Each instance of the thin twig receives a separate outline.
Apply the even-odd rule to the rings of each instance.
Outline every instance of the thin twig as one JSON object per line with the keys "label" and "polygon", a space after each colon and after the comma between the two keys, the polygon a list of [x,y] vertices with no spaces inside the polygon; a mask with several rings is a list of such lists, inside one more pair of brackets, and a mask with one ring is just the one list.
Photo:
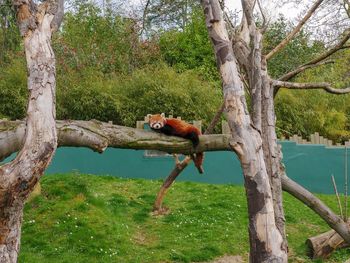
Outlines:
{"label": "thin twig", "polygon": [[333,173],[331,177],[334,189],[337,200],[340,213],[340,215],[343,219],[344,218],[343,214],[342,207],[340,199],[337,188],[334,176],[333,177]]}
{"label": "thin twig", "polygon": [[146,18],[148,10],[148,8],[150,4],[150,0],[147,0],[143,13],[142,20],[142,27],[140,33],[141,36],[145,30],[146,24]]}

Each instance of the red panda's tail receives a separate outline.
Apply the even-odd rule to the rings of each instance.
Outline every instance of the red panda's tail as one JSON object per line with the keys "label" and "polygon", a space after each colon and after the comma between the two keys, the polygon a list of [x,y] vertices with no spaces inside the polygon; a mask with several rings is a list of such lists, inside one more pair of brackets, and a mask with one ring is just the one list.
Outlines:
{"label": "red panda's tail", "polygon": [[203,152],[201,153],[196,153],[196,156],[194,160],[194,163],[198,170],[200,174],[204,173],[204,171],[202,166],[204,158],[204,154]]}

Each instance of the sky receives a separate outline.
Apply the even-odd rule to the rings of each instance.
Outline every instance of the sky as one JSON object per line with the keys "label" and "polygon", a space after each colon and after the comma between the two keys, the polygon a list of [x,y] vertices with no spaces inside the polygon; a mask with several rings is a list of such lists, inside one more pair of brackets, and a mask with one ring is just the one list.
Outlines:
{"label": "sky", "polygon": [[[277,0],[263,0],[262,2],[264,7],[268,10],[273,10],[277,12],[269,13],[270,18],[271,17],[277,17],[279,13],[281,13],[287,18],[293,20],[297,18],[298,14],[298,12],[300,8],[296,7],[295,4],[288,2],[290,3],[283,4],[283,7],[278,7],[276,8],[281,1]],[[225,0],[225,4],[228,9],[232,11],[236,10],[241,10],[241,1],[239,0]],[[144,5],[145,1],[146,0],[130,0],[130,2],[133,6],[137,6]],[[310,2],[307,0],[303,0],[300,2],[305,3]]]}
{"label": "sky", "polygon": [[[293,3],[289,3],[283,4],[282,8],[277,6],[280,4],[276,4],[280,1],[273,1],[265,0],[267,1],[262,1],[263,7],[267,10],[268,16],[273,18],[277,17],[279,13],[283,14],[287,19],[293,20],[297,18],[299,12],[297,7]],[[236,9],[240,10],[242,9],[241,5],[241,1],[235,0],[225,0],[225,4],[228,9],[232,11]],[[304,2],[308,2],[306,1],[301,1]],[[270,11],[273,10],[273,12]]]}

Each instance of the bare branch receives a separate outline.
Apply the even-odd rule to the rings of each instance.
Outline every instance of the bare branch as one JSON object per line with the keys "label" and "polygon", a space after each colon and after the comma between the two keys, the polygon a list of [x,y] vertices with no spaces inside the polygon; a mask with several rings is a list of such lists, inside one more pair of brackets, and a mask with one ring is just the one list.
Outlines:
{"label": "bare branch", "polygon": [[317,63],[313,64],[305,64],[300,66],[294,70],[287,73],[278,79],[278,80],[282,81],[286,81],[290,79],[300,73],[308,69],[317,67],[323,65],[334,63],[334,60],[324,60],[326,61],[321,61]]}
{"label": "bare branch", "polygon": [[350,93],[350,87],[342,89],[338,89],[332,88],[330,84],[326,82],[310,83],[300,83],[281,81],[277,80],[273,80],[271,84],[275,87],[278,87],[290,89],[302,89],[306,90],[315,89],[323,89],[328,92],[333,94],[337,94],[337,95]]}
{"label": "bare branch", "polygon": [[[313,65],[317,66],[316,64],[322,61],[338,51],[342,49],[350,37],[350,29],[347,29],[344,33],[344,35],[338,43],[332,48],[323,53],[319,56],[317,58],[313,59],[306,63],[298,67],[294,70],[286,74],[279,78],[279,80],[284,81],[290,80],[292,78],[300,73],[306,69],[311,67],[304,67]],[[323,64],[318,64],[321,65]]]}
{"label": "bare branch", "polygon": [[[164,151],[170,153],[178,153],[189,154],[197,152],[224,150],[231,151],[232,149],[229,144],[231,136],[219,134],[215,135],[204,135],[200,136],[200,143],[194,151],[192,143],[188,140],[177,137],[163,135],[159,133],[105,123],[93,120],[95,121],[57,121],[56,126],[58,134],[58,144],[61,148],[62,146],[81,147],[86,147],[101,153],[108,147],[129,149],[158,150]],[[25,121],[8,121],[0,120],[0,160],[2,160],[14,152],[18,151],[22,147],[25,131]]]}
{"label": "bare branch", "polygon": [[241,19],[245,19],[248,25],[252,25],[250,24],[254,23],[253,10],[254,10],[255,0],[242,0],[242,9],[243,7],[244,18]]}
{"label": "bare branch", "polygon": [[271,51],[266,55],[266,59],[268,60],[274,55],[278,52],[289,43],[296,34],[300,31],[303,26],[312,15],[315,11],[320,5],[323,1],[324,0],[317,0],[309,10],[305,16],[304,17],[292,31],[287,35],[285,39],[284,39]]}
{"label": "bare branch", "polygon": [[147,16],[148,8],[150,4],[151,0],[147,0],[143,13],[142,20],[142,26],[140,34],[141,36],[142,34],[145,30],[146,16]]}
{"label": "bare branch", "polygon": [[54,15],[54,17],[51,23],[51,28],[53,32],[57,31],[61,24],[63,19],[64,13],[64,0],[58,0],[52,3],[49,1],[48,1],[51,5],[49,8],[49,12],[47,13],[50,13]]}
{"label": "bare branch", "polygon": [[285,172],[281,177],[283,190],[289,193],[309,207],[319,215],[325,222],[348,242],[350,242],[350,232],[346,222],[343,221],[342,218],[338,216],[331,210],[320,200],[307,190],[286,176]]}
{"label": "bare branch", "polygon": [[261,14],[263,19],[263,23],[261,27],[261,33],[264,34],[268,27],[269,22],[266,18],[265,12],[264,11],[261,5],[260,0],[257,0],[257,3]]}

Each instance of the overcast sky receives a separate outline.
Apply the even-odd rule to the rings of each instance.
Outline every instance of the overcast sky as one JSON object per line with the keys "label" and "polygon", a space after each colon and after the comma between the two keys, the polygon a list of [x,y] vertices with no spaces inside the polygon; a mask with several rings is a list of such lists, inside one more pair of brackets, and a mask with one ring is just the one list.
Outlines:
{"label": "overcast sky", "polygon": [[[268,12],[269,17],[277,17],[279,13],[283,14],[285,17],[292,20],[297,18],[298,14],[301,10],[295,4],[289,3],[284,4],[282,5],[284,6],[280,7],[279,6],[281,2],[280,0],[262,0],[263,5],[264,7]],[[237,10],[241,10],[241,1],[237,0],[225,0],[225,4],[228,9],[232,11]],[[146,1],[144,0],[130,0],[130,3],[135,6],[137,6],[144,5]],[[309,0],[302,0],[301,3],[309,3]],[[275,11],[272,14],[271,10]]]}
{"label": "overcast sky", "polygon": [[[329,41],[334,40],[336,36],[343,32],[344,28],[348,28],[350,24],[349,20],[344,10],[339,11],[339,1],[335,0],[329,0],[323,2],[316,12],[303,28],[312,35],[315,35],[311,38],[317,39],[320,38],[320,39]],[[260,0],[268,20],[273,21],[281,14],[289,20],[292,24],[296,25],[304,16],[315,0]],[[241,0],[225,0],[226,8],[230,11],[241,11]],[[145,6],[146,0],[129,0],[129,4],[139,9]],[[238,24],[241,19],[238,19]]]}
{"label": "overcast sky", "polygon": [[[268,13],[268,16],[273,18],[278,16],[279,13],[283,14],[286,18],[290,19],[294,19],[297,17],[298,13],[298,9],[291,3],[284,4],[283,7],[278,7],[278,4],[273,3],[276,1],[263,1],[263,5],[266,11],[267,9]],[[241,1],[233,0],[227,0],[225,1],[226,7],[230,10],[240,10],[242,9],[241,5]],[[271,10],[275,11],[272,14]]]}

